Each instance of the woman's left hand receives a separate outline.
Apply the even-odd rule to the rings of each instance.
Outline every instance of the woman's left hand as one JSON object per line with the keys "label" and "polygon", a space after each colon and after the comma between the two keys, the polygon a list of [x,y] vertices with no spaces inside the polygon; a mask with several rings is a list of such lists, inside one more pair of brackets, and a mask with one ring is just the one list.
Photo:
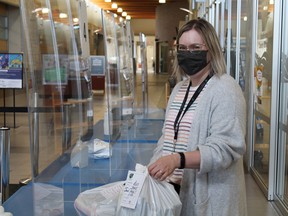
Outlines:
{"label": "woman's left hand", "polygon": [[164,156],[160,158],[155,162],[148,167],[148,171],[150,175],[151,176],[156,179],[162,181],[166,179],[169,175],[171,175],[176,168],[179,167],[180,159],[178,154],[174,154],[170,155]]}

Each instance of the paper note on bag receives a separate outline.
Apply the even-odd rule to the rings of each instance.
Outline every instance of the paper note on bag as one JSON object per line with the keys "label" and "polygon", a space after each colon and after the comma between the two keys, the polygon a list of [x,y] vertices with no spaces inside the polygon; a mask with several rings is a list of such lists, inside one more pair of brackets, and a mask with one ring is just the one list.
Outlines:
{"label": "paper note on bag", "polygon": [[147,173],[141,173],[133,171],[129,171],[127,177],[125,184],[122,198],[121,202],[121,206],[133,209],[135,209],[139,195],[143,186],[144,181],[147,175]]}

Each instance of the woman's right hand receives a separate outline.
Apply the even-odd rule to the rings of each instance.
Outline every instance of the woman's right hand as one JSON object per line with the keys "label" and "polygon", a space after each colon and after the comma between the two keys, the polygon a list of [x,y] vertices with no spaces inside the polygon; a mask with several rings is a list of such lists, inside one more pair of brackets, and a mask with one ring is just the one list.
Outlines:
{"label": "woman's right hand", "polygon": [[175,169],[179,167],[180,163],[180,158],[179,154],[173,154],[165,156],[164,156],[160,158],[155,162],[148,166],[148,171],[150,175],[151,176],[156,179],[162,181],[166,179],[167,177],[173,173]]}

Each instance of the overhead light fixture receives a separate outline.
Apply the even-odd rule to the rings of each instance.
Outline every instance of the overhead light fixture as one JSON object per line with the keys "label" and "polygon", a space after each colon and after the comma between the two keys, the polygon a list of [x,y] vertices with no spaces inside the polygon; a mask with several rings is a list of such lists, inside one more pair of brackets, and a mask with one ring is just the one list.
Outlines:
{"label": "overhead light fixture", "polygon": [[123,11],[122,14],[122,16],[125,16],[123,17],[127,16],[127,12]]}
{"label": "overhead light fixture", "polygon": [[44,14],[49,13],[49,9],[47,8],[42,8],[42,13]]}
{"label": "overhead light fixture", "polygon": [[112,7],[113,9],[117,9],[118,7],[119,6],[115,3],[112,3]]}
{"label": "overhead light fixture", "polygon": [[249,20],[248,19],[247,16],[244,16],[243,19],[245,21]]}
{"label": "overhead light fixture", "polygon": [[118,15],[116,14],[114,14],[114,16],[116,19]]}
{"label": "overhead light fixture", "polygon": [[105,0],[105,2],[111,2],[111,0]]}
{"label": "overhead light fixture", "polygon": [[76,23],[80,22],[79,21],[79,19],[77,18],[73,18],[73,22]]}
{"label": "overhead light fixture", "polygon": [[179,8],[179,9],[191,14],[193,14],[193,12],[185,8]]}
{"label": "overhead light fixture", "polygon": [[123,13],[123,9],[119,7],[117,10],[117,12],[121,13],[122,11]]}
{"label": "overhead light fixture", "polygon": [[61,18],[67,18],[68,17],[66,13],[61,13],[59,14],[59,18],[63,19]]}
{"label": "overhead light fixture", "polygon": [[42,8],[36,8],[36,9],[32,11],[32,13],[36,13],[42,10]]}
{"label": "overhead light fixture", "polygon": [[131,20],[131,16],[129,15],[127,15],[126,18],[126,20]]}
{"label": "overhead light fixture", "polygon": [[159,0],[159,3],[166,3],[166,0]]}

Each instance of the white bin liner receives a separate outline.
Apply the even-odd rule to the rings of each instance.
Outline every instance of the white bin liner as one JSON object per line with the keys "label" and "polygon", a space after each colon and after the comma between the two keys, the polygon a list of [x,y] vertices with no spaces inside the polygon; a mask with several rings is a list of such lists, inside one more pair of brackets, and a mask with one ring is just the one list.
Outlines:
{"label": "white bin liner", "polygon": [[114,216],[116,213],[117,206],[119,197],[124,186],[125,181],[118,181],[120,182],[116,182],[105,185],[89,190],[87,190],[79,194],[77,198],[74,203],[74,206],[79,215],[84,216],[84,215],[91,216]]}
{"label": "white bin liner", "polygon": [[174,189],[172,185],[167,182],[163,181],[158,181],[154,179],[149,175],[147,175],[144,181],[142,189],[138,198],[137,203],[135,209],[128,208],[121,206],[121,202],[123,194],[124,186],[125,181],[123,181],[112,183],[90,190],[80,193],[75,201],[74,205],[79,215],[96,216],[110,215],[125,216],[129,215],[138,216],[179,216],[181,211],[182,205],[178,195]]}

